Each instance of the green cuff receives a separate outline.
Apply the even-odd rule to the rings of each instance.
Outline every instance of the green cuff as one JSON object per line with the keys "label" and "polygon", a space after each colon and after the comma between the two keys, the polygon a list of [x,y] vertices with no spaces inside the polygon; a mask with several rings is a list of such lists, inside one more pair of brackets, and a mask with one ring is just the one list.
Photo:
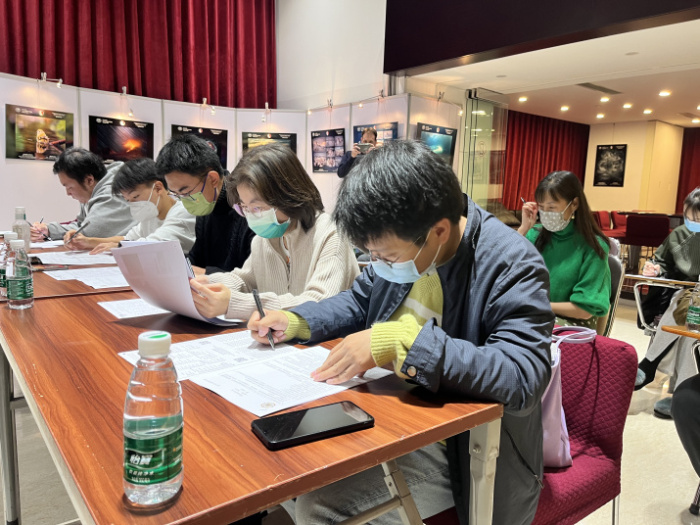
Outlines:
{"label": "green cuff", "polygon": [[309,340],[311,336],[310,327],[303,317],[288,311],[281,311],[288,319],[289,323],[287,328],[284,333],[288,340],[295,339],[305,341]]}
{"label": "green cuff", "polygon": [[408,378],[400,371],[409,350],[420,332],[421,327],[413,316],[408,313],[400,317],[398,321],[390,321],[373,325],[371,333],[370,349],[377,366],[383,366],[393,361],[395,371],[400,377]]}

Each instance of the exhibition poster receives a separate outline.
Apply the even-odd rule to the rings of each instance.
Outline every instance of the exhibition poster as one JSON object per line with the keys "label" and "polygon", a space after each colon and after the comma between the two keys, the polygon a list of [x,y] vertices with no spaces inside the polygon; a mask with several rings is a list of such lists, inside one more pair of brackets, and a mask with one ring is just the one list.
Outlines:
{"label": "exhibition poster", "polygon": [[106,164],[117,161],[127,161],[142,158],[154,158],[154,123],[124,120],[116,118],[107,117],[89,116],[89,150],[101,157]]}
{"label": "exhibition poster", "polygon": [[73,146],[73,114],[45,109],[6,104],[6,158],[11,159],[55,161],[60,154],[68,148]]}
{"label": "exhibition poster", "polygon": [[353,133],[354,143],[360,143],[364,130],[371,127],[377,131],[377,144],[380,145],[387,141],[398,139],[398,122],[383,122],[385,123],[380,123],[356,126],[353,129]]}
{"label": "exhibition poster", "polygon": [[212,149],[216,152],[219,157],[222,167],[227,168],[228,131],[226,130],[192,126],[173,124],[171,127],[171,137],[174,137],[187,134],[191,134],[199,137],[206,141]]}
{"label": "exhibition poster", "polygon": [[627,144],[619,144],[617,145],[598,145],[597,147],[594,171],[594,177],[593,186],[599,186],[622,187],[624,183]]}
{"label": "exhibition poster", "polygon": [[315,131],[311,132],[312,151],[313,161],[313,172],[336,172],[341,159],[345,152],[345,128],[334,129]]}
{"label": "exhibition poster", "polygon": [[296,133],[277,133],[255,132],[242,132],[242,147],[243,151],[269,143],[280,143],[288,145],[296,155]]}
{"label": "exhibition poster", "polygon": [[457,129],[421,123],[417,123],[417,139],[423,142],[435,153],[449,165],[452,166],[456,144]]}

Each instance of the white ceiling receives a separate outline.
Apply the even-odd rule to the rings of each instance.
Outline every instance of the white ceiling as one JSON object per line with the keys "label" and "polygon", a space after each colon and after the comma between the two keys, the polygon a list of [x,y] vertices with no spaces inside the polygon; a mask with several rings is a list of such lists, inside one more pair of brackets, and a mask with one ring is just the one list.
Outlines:
{"label": "white ceiling", "polygon": [[[685,127],[700,127],[700,123],[694,125],[691,118],[679,113],[689,113],[700,119],[700,20],[620,34],[448,69],[415,76],[415,78],[440,85],[447,85],[462,89],[479,87],[509,95],[511,109],[544,116],[588,124],[653,120],[658,120]],[[599,99],[606,94],[579,86],[580,83],[592,83],[622,93],[610,96],[610,102],[602,103]],[[658,94],[663,88],[672,92],[670,96],[661,98]],[[645,108],[654,110],[649,116],[642,113]],[[520,96],[527,96],[528,100],[522,103],[518,101]],[[623,103],[631,103],[633,108],[623,109]],[[567,112],[560,111],[562,105],[570,106]],[[603,113],[605,118],[595,118],[598,113]]]}

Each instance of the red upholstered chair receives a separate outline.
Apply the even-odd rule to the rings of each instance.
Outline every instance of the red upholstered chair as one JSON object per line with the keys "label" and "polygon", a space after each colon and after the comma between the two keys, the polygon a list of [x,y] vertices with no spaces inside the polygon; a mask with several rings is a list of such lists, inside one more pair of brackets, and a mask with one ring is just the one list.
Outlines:
{"label": "red upholstered chair", "polygon": [[607,230],[608,231],[612,229],[611,222],[611,217],[609,211],[598,211],[597,214],[599,214],[600,224],[602,231],[607,234]]}
{"label": "red upholstered chair", "polygon": [[627,226],[627,214],[622,213],[618,211],[612,211],[611,214],[612,215],[613,227],[615,229],[621,229],[625,230]]}
{"label": "red upholstered chair", "polygon": [[[594,342],[583,344],[561,344],[562,399],[569,431],[573,463],[571,467],[563,469],[545,469],[544,484],[533,525],[568,525],[576,523],[613,499],[613,525],[619,522],[619,504],[623,431],[632,394],[637,366],[637,354],[631,346],[620,341],[598,336]],[[456,513],[453,508],[423,521],[427,525],[458,525]]]}

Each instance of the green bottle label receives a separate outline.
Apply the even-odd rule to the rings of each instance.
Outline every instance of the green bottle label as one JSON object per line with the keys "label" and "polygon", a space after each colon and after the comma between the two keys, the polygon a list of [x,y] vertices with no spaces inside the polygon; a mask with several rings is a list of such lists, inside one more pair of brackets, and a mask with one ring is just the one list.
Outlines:
{"label": "green bottle label", "polygon": [[33,282],[31,277],[13,278],[6,279],[7,295],[8,300],[20,300],[33,298]]}
{"label": "green bottle label", "polygon": [[688,308],[686,320],[686,325],[700,325],[700,306],[691,305]]}
{"label": "green bottle label", "polygon": [[6,272],[5,268],[0,268],[0,288],[5,288],[6,286],[6,279],[5,274],[6,276]]}
{"label": "green bottle label", "polygon": [[183,427],[165,436],[153,439],[135,439],[124,436],[124,479],[130,483],[140,485],[150,485],[171,480],[182,471],[182,439]]}

